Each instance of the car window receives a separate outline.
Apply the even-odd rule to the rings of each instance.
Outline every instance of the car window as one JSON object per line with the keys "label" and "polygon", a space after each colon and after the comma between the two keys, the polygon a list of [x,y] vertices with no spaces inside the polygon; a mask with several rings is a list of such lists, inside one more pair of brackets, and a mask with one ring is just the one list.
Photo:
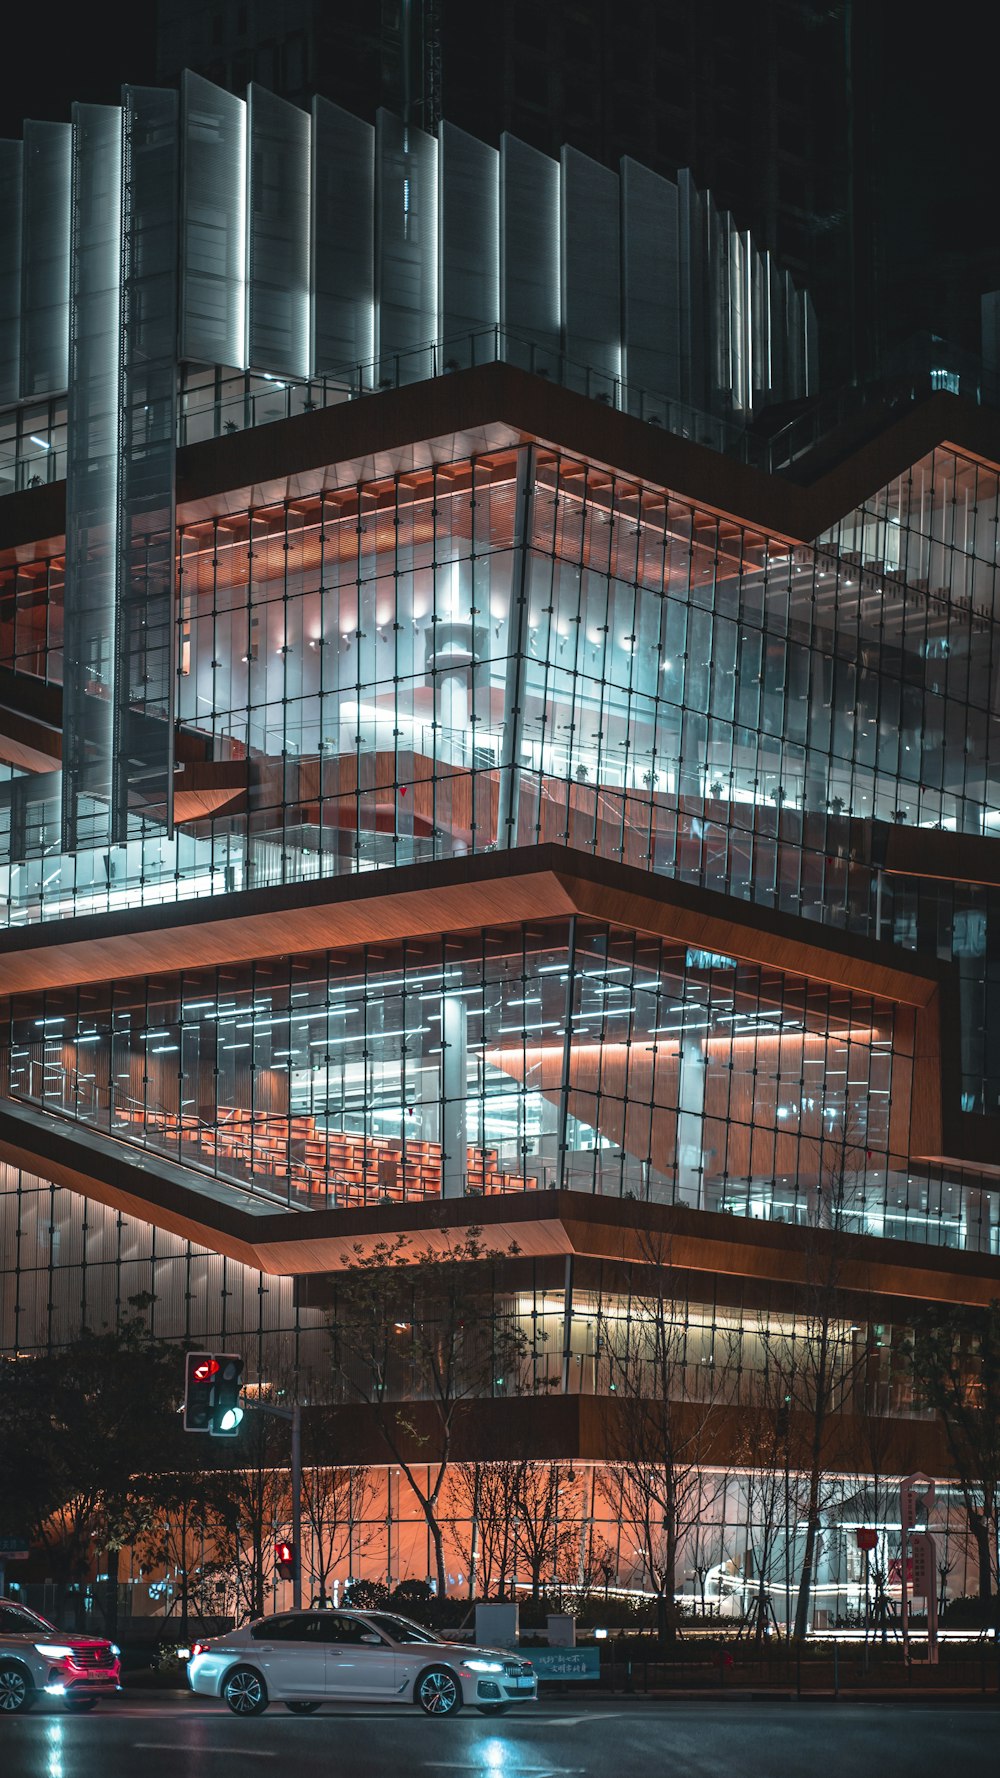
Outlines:
{"label": "car window", "polygon": [[356,1645],[363,1644],[365,1637],[375,1635],[374,1627],[365,1621],[326,1611],[322,1616],[325,1638],[329,1642],[340,1644]]}
{"label": "car window", "polygon": [[32,1635],[42,1631],[51,1634],[52,1627],[43,1619],[19,1607],[0,1603],[0,1635]]}
{"label": "car window", "polygon": [[384,1614],[373,1614],[371,1616],[372,1623],[387,1636],[397,1643],[433,1643],[437,1639],[423,1628],[407,1620]]}
{"label": "car window", "polygon": [[304,1639],[303,1625],[304,1617],[287,1614],[262,1620],[251,1626],[251,1639],[258,1641],[291,1641]]}

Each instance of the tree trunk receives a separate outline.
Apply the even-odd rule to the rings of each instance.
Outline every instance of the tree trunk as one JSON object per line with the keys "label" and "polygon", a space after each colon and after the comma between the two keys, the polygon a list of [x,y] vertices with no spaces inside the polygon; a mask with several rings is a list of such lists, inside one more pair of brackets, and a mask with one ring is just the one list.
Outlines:
{"label": "tree trunk", "polygon": [[794,1632],[796,1640],[804,1639],[808,1632],[810,1613],[812,1583],[816,1544],[819,1529],[818,1498],[818,1472],[814,1470],[811,1476],[806,1531],[806,1540],[796,1605]]}
{"label": "tree trunk", "polygon": [[970,1514],[970,1523],[977,1550],[979,1570],[979,1596],[981,1600],[988,1601],[992,1598],[993,1589],[992,1578],[991,1543],[989,1527],[986,1521],[978,1516],[974,1518]]}
{"label": "tree trunk", "polygon": [[446,1573],[445,1569],[443,1533],[433,1514],[429,1509],[425,1509],[427,1521],[433,1545],[437,1575],[437,1589],[439,1598],[444,1599],[446,1595]]}

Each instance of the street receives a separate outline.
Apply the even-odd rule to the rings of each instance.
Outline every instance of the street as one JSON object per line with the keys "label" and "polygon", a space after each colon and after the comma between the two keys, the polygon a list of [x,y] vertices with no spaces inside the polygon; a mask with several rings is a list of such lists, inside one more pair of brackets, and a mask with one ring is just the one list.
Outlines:
{"label": "street", "polygon": [[446,1778],[450,1772],[481,1778],[688,1778],[866,1778],[934,1778],[957,1765],[972,1775],[995,1768],[1000,1706],[782,1702],[618,1701],[610,1699],[541,1705],[493,1723],[470,1711],[441,1723],[404,1709],[331,1708],[306,1721],[273,1706],[261,1719],[237,1719],[211,1701],[123,1701],[80,1719],[41,1709],[0,1723],[0,1766],[5,1778],[188,1778],[335,1774],[337,1778]]}

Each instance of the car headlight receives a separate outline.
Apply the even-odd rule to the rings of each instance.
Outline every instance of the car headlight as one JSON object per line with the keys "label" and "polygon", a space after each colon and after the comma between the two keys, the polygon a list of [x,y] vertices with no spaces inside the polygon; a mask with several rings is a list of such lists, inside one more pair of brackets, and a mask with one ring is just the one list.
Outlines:
{"label": "car headlight", "polygon": [[113,1657],[119,1658],[121,1654],[121,1649],[116,1643],[110,1643],[110,1651]]}
{"label": "car headlight", "polygon": [[481,1673],[503,1673],[503,1662],[478,1659],[469,1659],[463,1663],[470,1671]]}
{"label": "car headlight", "polygon": [[35,1643],[36,1651],[47,1658],[56,1659],[67,1659],[71,1657],[73,1652],[70,1646],[46,1643]]}

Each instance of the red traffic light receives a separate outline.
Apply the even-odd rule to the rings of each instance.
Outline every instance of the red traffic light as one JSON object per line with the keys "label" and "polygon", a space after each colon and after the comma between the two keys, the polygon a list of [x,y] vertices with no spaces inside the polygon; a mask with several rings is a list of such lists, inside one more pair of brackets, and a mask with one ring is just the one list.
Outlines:
{"label": "red traffic light", "polygon": [[213,1358],[205,1358],[193,1368],[192,1376],[199,1382],[207,1381],[211,1377],[219,1372],[220,1366],[217,1360]]}
{"label": "red traffic light", "polygon": [[288,1542],[283,1540],[276,1540],[275,1549],[276,1570],[279,1578],[285,1580],[294,1579],[296,1563],[295,1546]]}
{"label": "red traffic light", "polygon": [[291,1545],[287,1542],[277,1540],[275,1548],[276,1561],[288,1563],[293,1562],[293,1550]]}

